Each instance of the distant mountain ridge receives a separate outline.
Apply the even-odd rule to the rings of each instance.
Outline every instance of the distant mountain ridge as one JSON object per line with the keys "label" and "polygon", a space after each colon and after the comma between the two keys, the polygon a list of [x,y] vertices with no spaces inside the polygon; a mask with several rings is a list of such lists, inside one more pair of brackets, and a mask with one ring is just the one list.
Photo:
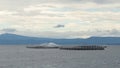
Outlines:
{"label": "distant mountain ridge", "polygon": [[14,34],[4,33],[6,34],[1,34],[0,37],[0,45],[22,45],[26,44],[24,45],[29,44],[38,44],[47,43],[51,42],[59,44],[85,44],[88,45],[86,44],[90,45],[88,44],[102,45],[120,45],[120,37],[92,37],[85,39],[80,38],[74,39],[61,39],[47,38],[32,37],[18,35]]}

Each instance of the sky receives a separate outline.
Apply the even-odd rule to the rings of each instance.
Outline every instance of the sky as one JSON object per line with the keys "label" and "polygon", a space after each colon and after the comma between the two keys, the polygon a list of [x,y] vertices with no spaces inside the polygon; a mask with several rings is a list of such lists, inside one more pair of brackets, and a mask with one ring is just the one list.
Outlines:
{"label": "sky", "polygon": [[109,37],[107,36],[114,37],[120,37],[120,0],[0,0],[0,34],[7,33],[11,33],[28,36],[38,37],[57,38],[87,38],[92,36]]}

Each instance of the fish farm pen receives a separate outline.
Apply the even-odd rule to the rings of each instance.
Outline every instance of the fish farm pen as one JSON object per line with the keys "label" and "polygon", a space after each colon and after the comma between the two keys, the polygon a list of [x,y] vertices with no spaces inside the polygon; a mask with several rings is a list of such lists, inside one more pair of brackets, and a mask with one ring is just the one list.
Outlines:
{"label": "fish farm pen", "polygon": [[75,46],[73,47],[61,47],[58,49],[65,50],[103,50],[107,47],[105,46]]}

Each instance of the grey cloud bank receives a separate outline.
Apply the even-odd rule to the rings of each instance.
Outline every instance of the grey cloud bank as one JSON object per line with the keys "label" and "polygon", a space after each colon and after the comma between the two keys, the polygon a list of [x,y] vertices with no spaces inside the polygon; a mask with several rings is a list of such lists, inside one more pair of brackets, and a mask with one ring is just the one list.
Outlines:
{"label": "grey cloud bank", "polygon": [[8,28],[0,30],[6,33],[12,33],[18,31],[16,29]]}
{"label": "grey cloud bank", "polygon": [[64,28],[66,26],[64,25],[59,24],[55,26],[53,27],[55,28]]}
{"label": "grey cloud bank", "polygon": [[[65,3],[68,4],[71,3],[72,4],[72,3],[86,3],[86,2],[94,2],[94,3],[99,3],[99,4],[120,3],[120,0],[19,0],[19,1],[18,0],[0,0],[0,8],[3,8],[4,9],[4,8],[14,9],[15,8],[15,9],[18,9],[18,10],[21,9],[23,7],[27,6],[28,5],[42,4],[42,3],[61,3],[61,4],[63,3],[63,4]],[[15,7],[13,8],[13,7]]]}

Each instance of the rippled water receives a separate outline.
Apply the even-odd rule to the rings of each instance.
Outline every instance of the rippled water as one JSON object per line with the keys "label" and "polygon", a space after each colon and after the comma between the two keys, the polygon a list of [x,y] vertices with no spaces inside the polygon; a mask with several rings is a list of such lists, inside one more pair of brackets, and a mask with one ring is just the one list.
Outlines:
{"label": "rippled water", "polygon": [[0,68],[120,68],[120,46],[108,46],[106,50],[90,51],[83,51],[85,50],[79,51],[72,51],[66,50],[50,49],[29,49],[24,46],[0,46]]}

